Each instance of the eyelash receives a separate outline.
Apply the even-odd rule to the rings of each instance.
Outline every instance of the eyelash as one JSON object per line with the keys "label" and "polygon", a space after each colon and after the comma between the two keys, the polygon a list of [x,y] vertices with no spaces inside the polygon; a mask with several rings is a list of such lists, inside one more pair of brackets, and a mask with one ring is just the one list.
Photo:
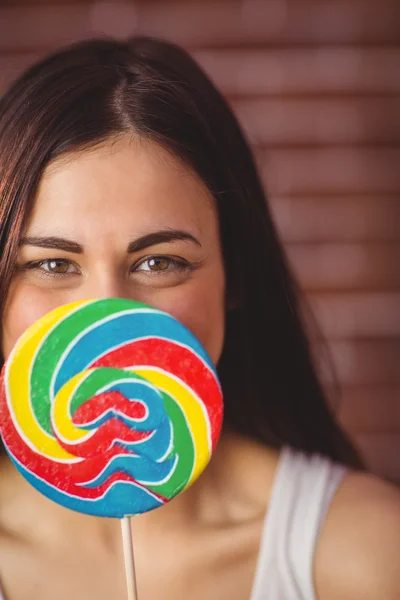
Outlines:
{"label": "eyelash", "polygon": [[[151,271],[151,269],[143,271],[138,271],[147,274],[156,274],[158,275],[169,274],[174,271],[193,271],[200,265],[196,263],[191,263],[183,259],[179,259],[164,255],[151,255],[141,260],[130,269],[131,274],[138,267],[154,259],[167,259],[172,267],[165,270],[157,271]],[[70,265],[74,265],[74,263],[68,259],[56,258],[50,258],[38,261],[32,261],[23,266],[23,270],[39,270],[42,276],[54,278],[76,275],[78,273],[55,273],[41,268],[47,263],[56,262],[68,263]]]}

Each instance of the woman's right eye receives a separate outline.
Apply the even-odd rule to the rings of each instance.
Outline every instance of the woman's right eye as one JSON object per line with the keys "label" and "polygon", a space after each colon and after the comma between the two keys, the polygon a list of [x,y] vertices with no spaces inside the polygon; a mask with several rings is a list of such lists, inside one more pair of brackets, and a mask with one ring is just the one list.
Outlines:
{"label": "woman's right eye", "polygon": [[76,265],[69,260],[65,259],[53,258],[55,259],[49,259],[38,261],[28,263],[25,267],[25,270],[35,270],[40,271],[42,275],[55,277],[57,276],[70,275],[80,272]]}

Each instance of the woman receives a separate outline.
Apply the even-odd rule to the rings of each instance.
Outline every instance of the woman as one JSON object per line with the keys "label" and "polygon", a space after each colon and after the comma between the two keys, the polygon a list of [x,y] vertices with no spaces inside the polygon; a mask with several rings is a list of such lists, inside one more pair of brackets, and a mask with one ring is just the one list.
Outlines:
{"label": "woman", "polygon": [[[175,315],[199,338],[217,366],[225,397],[225,428],[211,464],[196,484],[165,507],[133,519],[139,599],[312,600],[399,599],[400,501],[396,488],[364,472],[360,458],[327,407],[300,318],[297,292],[269,213],[252,157],[236,120],[217,91],[187,54],[169,43],[137,37],[126,43],[102,40],[80,43],[55,54],[25,72],[0,102],[0,265],[3,359],[7,358],[18,336],[39,317],[58,305],[85,298],[120,296],[140,300]],[[0,575],[5,599],[125,598],[124,581],[118,523],[74,513],[52,503],[26,484],[3,454],[0,465]]]}

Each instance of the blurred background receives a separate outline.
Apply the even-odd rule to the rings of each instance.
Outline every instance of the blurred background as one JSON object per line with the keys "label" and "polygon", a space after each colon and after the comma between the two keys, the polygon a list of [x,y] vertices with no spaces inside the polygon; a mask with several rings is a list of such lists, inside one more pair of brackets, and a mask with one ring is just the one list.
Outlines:
{"label": "blurred background", "polygon": [[400,0],[146,0],[103,2],[60,0],[0,0],[0,94],[28,64],[64,43],[100,34],[121,37],[136,33],[156,35],[173,41],[190,50],[233,106],[251,142],[264,180],[273,212],[294,269],[328,341],[342,389],[341,401],[335,404],[341,421],[356,441],[373,471],[400,484]]}

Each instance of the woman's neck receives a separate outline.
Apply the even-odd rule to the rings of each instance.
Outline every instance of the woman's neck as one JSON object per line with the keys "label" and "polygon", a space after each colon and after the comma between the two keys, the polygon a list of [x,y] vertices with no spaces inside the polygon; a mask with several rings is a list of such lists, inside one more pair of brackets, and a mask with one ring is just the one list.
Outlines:
{"label": "woman's neck", "polygon": [[[209,465],[201,477],[188,490],[160,509],[134,517],[133,527],[137,536],[157,534],[161,535],[173,527],[175,534],[212,527],[224,527],[258,519],[264,513],[269,500],[279,455],[278,451],[267,448],[227,429],[223,434]],[[50,501],[28,484],[6,457],[1,457],[0,462],[0,530],[7,535],[23,539],[29,543],[54,547],[67,545],[78,535],[90,547],[101,544],[112,548],[120,544],[120,529],[117,520],[91,517],[68,510]]]}

